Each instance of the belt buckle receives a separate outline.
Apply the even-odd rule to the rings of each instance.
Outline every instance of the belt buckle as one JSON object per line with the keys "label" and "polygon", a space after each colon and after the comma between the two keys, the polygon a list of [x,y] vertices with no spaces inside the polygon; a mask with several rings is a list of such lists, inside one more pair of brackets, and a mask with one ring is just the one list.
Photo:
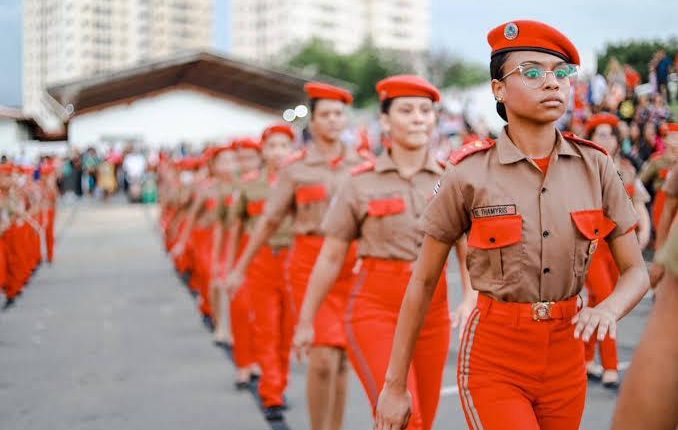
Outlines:
{"label": "belt buckle", "polygon": [[555,302],[537,302],[532,304],[532,317],[534,321],[544,321],[549,320],[552,318],[551,314],[552,306]]}

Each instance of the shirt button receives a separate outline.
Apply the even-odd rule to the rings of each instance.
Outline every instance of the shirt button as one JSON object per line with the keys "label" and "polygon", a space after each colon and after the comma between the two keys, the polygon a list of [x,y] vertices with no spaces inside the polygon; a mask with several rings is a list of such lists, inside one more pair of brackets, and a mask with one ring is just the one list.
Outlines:
{"label": "shirt button", "polygon": [[595,229],[594,232],[595,235],[599,235],[599,229]]}
{"label": "shirt button", "polygon": [[544,187],[545,188],[541,188],[541,192],[542,194],[546,193],[547,189]]}
{"label": "shirt button", "polygon": [[496,241],[497,240],[493,237],[490,237],[489,240],[490,243],[495,243]]}
{"label": "shirt button", "polygon": [[547,230],[543,232],[543,236],[544,238],[548,238],[550,236],[550,232]]}
{"label": "shirt button", "polygon": [[547,267],[543,269],[543,273],[546,274],[550,273],[550,268]]}

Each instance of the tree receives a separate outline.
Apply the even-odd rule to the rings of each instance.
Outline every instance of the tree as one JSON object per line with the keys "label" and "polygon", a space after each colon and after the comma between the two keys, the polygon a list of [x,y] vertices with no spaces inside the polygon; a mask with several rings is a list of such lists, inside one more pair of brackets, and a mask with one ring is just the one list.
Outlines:
{"label": "tree", "polygon": [[604,74],[610,61],[614,57],[622,64],[629,64],[640,73],[644,82],[649,81],[649,70],[648,65],[657,51],[661,49],[665,49],[668,55],[673,58],[678,52],[678,39],[674,37],[666,41],[633,41],[615,44],[608,44],[603,52],[598,57],[598,72]]}

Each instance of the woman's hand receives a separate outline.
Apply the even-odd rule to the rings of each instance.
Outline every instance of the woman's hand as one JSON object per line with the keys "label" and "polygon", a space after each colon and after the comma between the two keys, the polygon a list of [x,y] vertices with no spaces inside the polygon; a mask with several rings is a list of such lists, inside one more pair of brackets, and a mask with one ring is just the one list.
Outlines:
{"label": "woman's hand", "polygon": [[305,356],[307,356],[314,339],[314,329],[313,322],[301,318],[295,330],[293,341],[293,347],[298,361],[301,362]]}
{"label": "woman's hand", "polygon": [[459,329],[458,334],[458,338],[461,339],[464,331],[465,325],[471,313],[475,309],[477,302],[477,290],[466,296],[459,305],[452,313],[452,329]]}
{"label": "woman's hand", "polygon": [[398,389],[390,387],[386,384],[380,394],[377,405],[375,416],[375,430],[401,430],[407,427],[411,412],[412,402],[411,396],[409,392],[406,388]]}
{"label": "woman's hand", "polygon": [[222,285],[222,289],[232,298],[236,295],[238,291],[242,286],[245,280],[244,274],[240,271],[236,269],[236,270],[231,271],[226,280]]}
{"label": "woman's hand", "polygon": [[581,338],[584,342],[588,342],[592,335],[597,329],[597,341],[603,341],[608,333],[611,339],[616,339],[617,319],[616,314],[601,304],[593,308],[587,307],[583,308],[572,320],[572,324],[575,324],[574,338]]}

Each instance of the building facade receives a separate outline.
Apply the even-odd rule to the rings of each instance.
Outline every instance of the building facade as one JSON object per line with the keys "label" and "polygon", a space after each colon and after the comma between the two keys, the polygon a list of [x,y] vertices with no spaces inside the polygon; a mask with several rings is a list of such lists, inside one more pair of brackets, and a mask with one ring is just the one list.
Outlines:
{"label": "building facade", "polygon": [[213,0],[24,0],[23,47],[23,109],[26,114],[32,116],[48,130],[61,124],[59,117],[68,114],[46,94],[45,89],[53,84],[87,77],[128,67],[142,61],[161,57],[184,50],[209,48],[212,44],[213,20]]}
{"label": "building facade", "polygon": [[261,62],[273,62],[290,54],[314,37],[329,42],[337,52],[344,54],[355,51],[369,38],[377,48],[415,54],[424,53],[429,50],[431,34],[431,9],[430,0],[231,0],[231,50],[234,55],[244,59]]}

